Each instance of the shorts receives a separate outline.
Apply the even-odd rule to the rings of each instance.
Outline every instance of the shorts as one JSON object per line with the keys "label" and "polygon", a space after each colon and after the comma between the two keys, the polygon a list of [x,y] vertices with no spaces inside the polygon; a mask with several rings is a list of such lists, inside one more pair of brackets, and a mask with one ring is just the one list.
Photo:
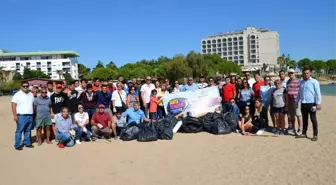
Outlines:
{"label": "shorts", "polygon": [[302,116],[301,109],[301,105],[299,102],[297,107],[296,108],[296,103],[294,102],[288,102],[288,115],[291,116]]}
{"label": "shorts", "polygon": [[271,113],[274,114],[284,114],[284,107],[276,108],[278,107],[272,107],[271,109]]}
{"label": "shorts", "polygon": [[36,127],[37,128],[45,126],[49,126],[52,125],[52,119],[49,117],[45,118],[43,118],[35,119]]}

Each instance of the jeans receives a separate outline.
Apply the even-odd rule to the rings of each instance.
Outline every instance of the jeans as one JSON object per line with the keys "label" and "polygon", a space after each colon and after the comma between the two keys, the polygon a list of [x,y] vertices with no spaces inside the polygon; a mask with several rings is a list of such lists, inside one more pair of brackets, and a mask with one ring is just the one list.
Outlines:
{"label": "jeans", "polygon": [[312,112],[314,111],[311,110],[314,105],[315,107],[315,104],[313,103],[301,103],[301,110],[302,114],[303,126],[302,134],[305,136],[308,128],[308,116],[309,114],[313,127],[313,135],[316,136],[318,135],[318,123],[316,117],[316,111]]}
{"label": "jeans", "polygon": [[152,112],[150,113],[149,114],[149,119],[157,120],[158,116],[157,118],[157,112]]}
{"label": "jeans", "polygon": [[92,137],[97,138],[99,136],[109,137],[112,133],[111,129],[107,127],[106,127],[102,129],[95,125],[93,126],[92,127]]}
{"label": "jeans", "polygon": [[68,147],[70,147],[74,146],[74,140],[72,138],[70,133],[66,132],[62,133],[58,132],[57,134],[56,132],[56,137],[59,141],[61,143]]}
{"label": "jeans", "polygon": [[162,118],[166,117],[166,115],[165,111],[164,106],[158,106],[158,118],[162,119]]}
{"label": "jeans", "polygon": [[92,135],[92,134],[88,129],[86,133],[84,131],[83,133],[83,128],[81,127],[78,127],[74,128],[74,129],[76,133],[76,140],[81,140],[82,136],[84,139],[89,139]]}
{"label": "jeans", "polygon": [[15,142],[14,147],[17,148],[21,146],[22,144],[22,132],[24,135],[23,145],[27,146],[31,145],[31,142],[30,137],[32,128],[33,120],[33,116],[31,115],[18,115],[17,127],[15,133]]}
{"label": "jeans", "polygon": [[225,113],[230,111],[232,107],[230,103],[231,102],[222,102],[222,112]]}

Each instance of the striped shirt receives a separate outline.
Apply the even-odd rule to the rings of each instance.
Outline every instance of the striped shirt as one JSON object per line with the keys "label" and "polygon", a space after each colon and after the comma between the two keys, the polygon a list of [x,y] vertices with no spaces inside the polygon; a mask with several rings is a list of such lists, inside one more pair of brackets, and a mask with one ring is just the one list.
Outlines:
{"label": "striped shirt", "polygon": [[296,78],[292,79],[290,79],[287,81],[287,85],[288,101],[292,102],[296,102],[296,99],[299,92],[300,86],[300,84],[301,80]]}

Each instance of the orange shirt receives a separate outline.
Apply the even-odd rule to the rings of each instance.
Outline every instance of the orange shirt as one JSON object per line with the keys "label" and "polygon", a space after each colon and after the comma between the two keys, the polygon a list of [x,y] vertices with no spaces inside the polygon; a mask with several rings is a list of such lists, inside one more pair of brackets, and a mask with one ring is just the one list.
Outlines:
{"label": "orange shirt", "polygon": [[234,98],[234,92],[236,91],[235,84],[230,83],[228,84],[227,84],[222,87],[223,95],[223,101],[225,102],[229,102],[231,98]]}
{"label": "orange shirt", "polygon": [[158,100],[156,96],[151,96],[150,99],[150,105],[149,112],[152,113],[156,113],[157,112]]}
{"label": "orange shirt", "polygon": [[99,85],[100,86],[93,85],[92,88],[94,92],[95,92],[99,90],[101,90],[101,86]]}
{"label": "orange shirt", "polygon": [[260,87],[264,85],[264,81],[258,81],[260,82],[255,82],[253,85],[253,90],[255,94],[256,95],[254,95],[256,99],[259,98],[260,98]]}

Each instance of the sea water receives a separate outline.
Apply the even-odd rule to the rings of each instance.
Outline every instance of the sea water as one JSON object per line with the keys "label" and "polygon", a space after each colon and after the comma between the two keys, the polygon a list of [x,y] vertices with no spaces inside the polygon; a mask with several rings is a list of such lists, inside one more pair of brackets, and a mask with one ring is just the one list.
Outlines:
{"label": "sea water", "polygon": [[322,85],[320,86],[321,92],[322,95],[327,95],[336,96],[336,85]]}

